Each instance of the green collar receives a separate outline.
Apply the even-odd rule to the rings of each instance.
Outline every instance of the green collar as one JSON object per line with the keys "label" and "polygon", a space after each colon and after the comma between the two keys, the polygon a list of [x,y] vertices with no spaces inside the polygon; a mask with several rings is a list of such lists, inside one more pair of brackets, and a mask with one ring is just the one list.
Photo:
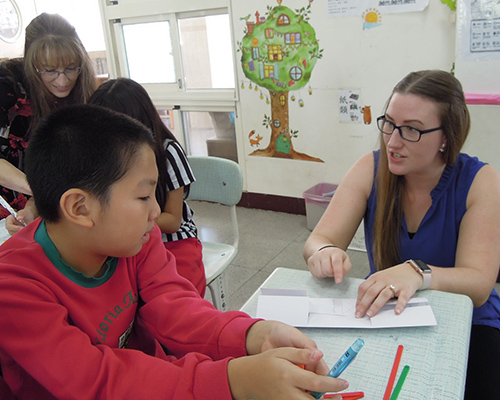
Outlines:
{"label": "green collar", "polygon": [[117,257],[108,257],[106,264],[106,271],[100,278],[89,277],[80,272],[75,270],[69,265],[62,260],[54,244],[48,235],[46,225],[43,219],[34,235],[35,241],[40,244],[48,258],[57,269],[70,280],[85,288],[90,288],[97,287],[108,281],[115,271],[118,261]]}

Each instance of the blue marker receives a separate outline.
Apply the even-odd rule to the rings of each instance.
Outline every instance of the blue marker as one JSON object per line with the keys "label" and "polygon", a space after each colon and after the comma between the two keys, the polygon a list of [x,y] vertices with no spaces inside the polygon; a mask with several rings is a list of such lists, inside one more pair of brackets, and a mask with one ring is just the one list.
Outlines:
{"label": "blue marker", "polygon": [[[334,378],[338,378],[340,375],[354,359],[365,344],[361,338],[358,338],[350,347],[340,358],[331,369],[327,375]],[[320,399],[324,393],[316,392],[309,393],[316,399]]]}

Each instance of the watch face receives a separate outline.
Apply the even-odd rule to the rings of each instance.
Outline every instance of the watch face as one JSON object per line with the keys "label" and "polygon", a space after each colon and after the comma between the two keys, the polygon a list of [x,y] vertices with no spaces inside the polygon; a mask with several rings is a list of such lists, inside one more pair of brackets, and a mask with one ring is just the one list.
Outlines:
{"label": "watch face", "polygon": [[431,270],[429,266],[424,262],[420,260],[414,260],[414,261],[419,267],[423,273],[430,272],[431,272]]}
{"label": "watch face", "polygon": [[6,42],[11,43],[15,42],[21,34],[22,26],[22,22],[20,10],[14,0],[0,0],[0,39]]}

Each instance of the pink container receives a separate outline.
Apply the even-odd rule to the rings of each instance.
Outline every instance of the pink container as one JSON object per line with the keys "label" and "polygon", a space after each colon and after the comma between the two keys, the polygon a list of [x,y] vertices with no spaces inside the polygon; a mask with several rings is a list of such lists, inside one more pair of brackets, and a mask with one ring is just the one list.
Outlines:
{"label": "pink container", "polygon": [[303,192],[303,196],[305,200],[307,223],[307,227],[309,230],[313,230],[317,223],[321,218],[338,186],[337,184],[325,183],[320,183]]}

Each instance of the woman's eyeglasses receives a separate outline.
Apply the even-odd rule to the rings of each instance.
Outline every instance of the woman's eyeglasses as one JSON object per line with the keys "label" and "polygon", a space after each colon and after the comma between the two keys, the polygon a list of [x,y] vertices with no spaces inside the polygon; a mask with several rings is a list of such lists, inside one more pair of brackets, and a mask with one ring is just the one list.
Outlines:
{"label": "woman's eyeglasses", "polygon": [[420,130],[416,128],[408,126],[397,126],[392,122],[387,120],[385,116],[381,116],[377,118],[377,125],[379,130],[383,133],[387,135],[393,135],[394,130],[398,130],[401,137],[403,139],[410,142],[417,142],[421,139],[421,135],[443,129],[440,127],[424,130]]}
{"label": "woman's eyeglasses", "polygon": [[35,68],[42,78],[48,80],[54,80],[58,78],[61,74],[64,74],[67,78],[71,80],[76,78],[81,72],[82,68],[80,67],[68,67],[61,71],[49,69],[45,69],[44,71],[40,71],[36,68]]}

